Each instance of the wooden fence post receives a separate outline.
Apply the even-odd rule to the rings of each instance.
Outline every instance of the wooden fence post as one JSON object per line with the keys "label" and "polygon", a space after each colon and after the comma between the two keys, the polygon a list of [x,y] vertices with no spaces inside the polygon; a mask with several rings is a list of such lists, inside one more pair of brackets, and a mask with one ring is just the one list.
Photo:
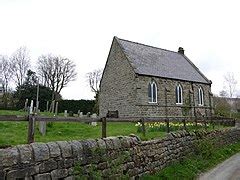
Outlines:
{"label": "wooden fence post", "polygon": [[27,139],[28,144],[35,142],[34,141],[34,128],[35,130],[34,126],[35,122],[35,118],[34,115],[30,114],[28,117],[28,141]]}
{"label": "wooden fence post", "polygon": [[142,130],[144,138],[146,135],[145,123],[144,118],[140,118],[142,119],[140,120],[142,125]]}
{"label": "wooden fence post", "polygon": [[184,130],[188,130],[186,128],[186,122],[184,118],[183,121]]}
{"label": "wooden fence post", "polygon": [[204,121],[205,130],[206,128],[207,130],[207,126],[206,119],[208,117],[203,117]]}
{"label": "wooden fence post", "polygon": [[194,118],[195,121],[195,125],[197,129],[197,117],[195,115],[195,120]]}
{"label": "wooden fence post", "polygon": [[167,128],[167,133],[171,132],[170,131],[169,123],[169,119],[168,118],[165,120]]}
{"label": "wooden fence post", "polygon": [[215,118],[211,117],[212,128],[215,129],[215,124],[214,119]]}
{"label": "wooden fence post", "polygon": [[107,137],[106,133],[107,135],[106,130],[107,132],[107,128],[106,125],[107,127],[106,117],[102,117],[104,118],[101,118],[102,124],[102,138],[106,138]]}

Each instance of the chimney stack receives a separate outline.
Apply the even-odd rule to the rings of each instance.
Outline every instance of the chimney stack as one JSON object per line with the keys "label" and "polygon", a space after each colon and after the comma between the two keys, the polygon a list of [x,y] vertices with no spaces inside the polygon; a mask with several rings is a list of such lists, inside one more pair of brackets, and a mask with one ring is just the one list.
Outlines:
{"label": "chimney stack", "polygon": [[184,55],[184,49],[181,47],[179,47],[178,52],[179,53]]}

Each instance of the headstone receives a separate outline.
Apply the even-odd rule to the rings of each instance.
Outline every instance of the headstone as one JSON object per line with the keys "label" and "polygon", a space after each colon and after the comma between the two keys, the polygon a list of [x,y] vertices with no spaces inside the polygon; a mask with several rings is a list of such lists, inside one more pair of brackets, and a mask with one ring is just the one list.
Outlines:
{"label": "headstone", "polygon": [[42,136],[43,134],[43,137],[46,133],[46,121],[40,121],[39,124],[39,130]]}
{"label": "headstone", "polygon": [[80,112],[79,117],[83,117],[83,112]]}
{"label": "headstone", "polygon": [[68,115],[68,114],[67,110],[64,110],[64,117],[67,117]]}
{"label": "headstone", "polygon": [[88,112],[87,115],[87,117],[90,117],[90,112]]}
{"label": "headstone", "polygon": [[55,113],[57,116],[58,114],[58,102],[56,102]]}
{"label": "headstone", "polygon": [[95,113],[94,113],[90,116],[93,118],[97,118],[97,114]]}
{"label": "headstone", "polygon": [[49,112],[52,112],[52,107],[53,101],[52,101],[49,108]]}
{"label": "headstone", "polygon": [[73,117],[73,111],[69,111],[69,116],[72,117]]}
{"label": "headstone", "polygon": [[34,112],[38,112],[39,106],[39,101],[37,101],[36,104],[36,111]]}
{"label": "headstone", "polygon": [[47,101],[46,108],[46,112],[48,112],[49,102],[50,101]]}
{"label": "headstone", "polygon": [[28,111],[27,110],[28,99],[26,99],[24,109],[24,111]]}
{"label": "headstone", "polygon": [[33,114],[33,100],[31,100],[30,108],[29,113],[29,114]]}
{"label": "headstone", "polygon": [[53,100],[52,103],[52,109],[51,107],[52,113],[54,113],[55,107],[54,109],[55,105],[55,100]]}
{"label": "headstone", "polygon": [[30,106],[28,106],[27,109],[28,114],[30,114]]}
{"label": "headstone", "polygon": [[77,114],[79,115],[77,116],[80,116],[80,112],[82,111],[78,110]]}
{"label": "headstone", "polygon": [[[97,114],[95,113],[91,115],[91,118],[95,118],[93,119],[97,118]],[[91,122],[92,127],[93,126],[97,126],[97,122]]]}
{"label": "headstone", "polygon": [[240,128],[240,121],[239,120],[235,120],[235,127]]}

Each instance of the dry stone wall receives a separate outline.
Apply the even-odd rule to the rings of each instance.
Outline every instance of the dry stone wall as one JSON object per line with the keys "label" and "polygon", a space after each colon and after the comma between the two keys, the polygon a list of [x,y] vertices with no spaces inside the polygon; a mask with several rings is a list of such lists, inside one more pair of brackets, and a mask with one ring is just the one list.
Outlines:
{"label": "dry stone wall", "polygon": [[166,138],[147,141],[141,141],[137,136],[127,137],[111,137],[102,139],[73,141],[63,141],[44,143],[35,143],[28,145],[21,145],[5,149],[0,149],[0,179],[32,179],[36,180],[57,179],[61,179],[70,180],[77,176],[86,177],[92,176],[96,177],[100,177],[108,179],[114,179],[118,177],[122,177],[135,178],[147,173],[153,173],[165,167],[174,161],[183,158],[193,150],[193,143],[198,140],[207,139],[214,139],[217,145],[228,144],[239,141],[240,139],[240,128],[232,128],[230,129],[217,130],[210,132],[188,132],[184,131],[176,133],[169,133]]}

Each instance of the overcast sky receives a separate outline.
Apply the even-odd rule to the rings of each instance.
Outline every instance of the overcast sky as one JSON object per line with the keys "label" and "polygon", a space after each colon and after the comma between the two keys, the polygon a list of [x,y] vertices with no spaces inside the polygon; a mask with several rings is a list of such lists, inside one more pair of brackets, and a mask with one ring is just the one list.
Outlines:
{"label": "overcast sky", "polygon": [[240,87],[240,1],[203,0],[199,1],[173,0],[164,1],[156,0],[121,0],[117,1],[113,0],[89,0],[85,1],[73,0],[0,0],[0,54],[12,55],[10,54],[21,46],[25,46],[29,49],[32,62],[34,68],[37,58],[42,54],[51,53],[64,56],[69,58],[75,62],[77,66],[78,77],[76,81],[69,84],[61,93],[65,99],[93,99],[94,94],[90,90],[86,81],[86,73],[95,69],[104,68],[112,40],[113,36],[154,46],[175,51],[181,46],[185,49],[185,53],[198,68],[213,82],[212,87],[213,93],[218,94],[223,87],[224,83],[223,75],[229,72],[234,72],[235,77],[238,81],[238,91]]}

